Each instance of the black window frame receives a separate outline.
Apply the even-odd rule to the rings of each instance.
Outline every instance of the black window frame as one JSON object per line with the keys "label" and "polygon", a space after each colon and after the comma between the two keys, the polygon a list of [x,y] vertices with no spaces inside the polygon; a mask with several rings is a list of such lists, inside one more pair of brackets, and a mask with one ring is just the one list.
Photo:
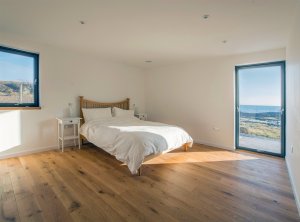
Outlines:
{"label": "black window frame", "polygon": [[[286,154],[286,62],[287,61],[284,60],[280,61],[276,61],[272,62],[260,63],[245,65],[235,66],[235,146],[238,150],[239,149],[258,152],[280,157],[285,158]],[[240,124],[239,126],[240,119],[239,121],[240,116],[239,105],[239,70],[250,68],[272,67],[273,66],[280,66],[281,70],[281,122],[281,153],[276,153],[265,151],[260,150],[255,148],[241,147],[239,144],[239,130]]]}
{"label": "black window frame", "polygon": [[33,84],[33,94],[34,102],[32,103],[1,103],[0,101],[0,107],[21,107],[19,108],[26,107],[38,107],[40,106],[39,95],[39,54],[22,50],[12,48],[4,46],[0,46],[0,51],[2,52],[14,54],[28,57],[33,58],[34,63],[33,66],[33,76],[34,79]]}

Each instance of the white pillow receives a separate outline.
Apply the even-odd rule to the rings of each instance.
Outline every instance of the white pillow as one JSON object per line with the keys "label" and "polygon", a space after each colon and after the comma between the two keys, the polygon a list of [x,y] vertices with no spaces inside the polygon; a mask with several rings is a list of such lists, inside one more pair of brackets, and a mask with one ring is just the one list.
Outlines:
{"label": "white pillow", "polygon": [[115,107],[113,107],[113,116],[116,117],[134,117],[134,110],[126,110]]}
{"label": "white pillow", "polygon": [[85,122],[88,122],[95,119],[101,118],[105,118],[112,117],[111,108],[82,108],[82,110]]}

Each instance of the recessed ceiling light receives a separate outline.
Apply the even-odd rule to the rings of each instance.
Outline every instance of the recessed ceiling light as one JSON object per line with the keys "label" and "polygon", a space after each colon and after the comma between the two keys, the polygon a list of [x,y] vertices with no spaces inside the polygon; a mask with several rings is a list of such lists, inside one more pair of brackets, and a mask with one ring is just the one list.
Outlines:
{"label": "recessed ceiling light", "polygon": [[80,24],[84,25],[85,23],[86,22],[82,20],[78,22],[80,22]]}
{"label": "recessed ceiling light", "polygon": [[143,62],[147,63],[152,63],[152,61],[150,60],[147,60]]}
{"label": "recessed ceiling light", "polygon": [[205,14],[204,16],[203,14],[203,19],[205,19],[205,20],[209,18],[211,16],[209,14]]}

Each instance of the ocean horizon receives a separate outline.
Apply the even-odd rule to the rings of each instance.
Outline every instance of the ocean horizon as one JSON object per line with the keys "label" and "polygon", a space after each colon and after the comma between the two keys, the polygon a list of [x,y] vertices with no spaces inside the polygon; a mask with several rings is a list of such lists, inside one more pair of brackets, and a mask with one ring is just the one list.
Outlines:
{"label": "ocean horizon", "polygon": [[280,112],[281,108],[281,106],[270,106],[254,105],[240,105],[240,112],[249,113],[260,113],[275,112],[277,112],[275,113]]}

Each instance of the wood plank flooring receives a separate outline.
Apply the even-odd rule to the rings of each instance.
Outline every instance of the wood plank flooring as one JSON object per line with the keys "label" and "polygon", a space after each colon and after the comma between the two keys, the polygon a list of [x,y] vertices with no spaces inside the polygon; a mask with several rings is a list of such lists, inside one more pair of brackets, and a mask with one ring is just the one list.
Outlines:
{"label": "wood plank flooring", "polygon": [[232,152],[201,145],[194,145],[187,153],[179,149],[149,161],[143,166],[143,176],[131,176],[126,166],[117,161],[114,157],[91,145],[85,145],[82,150],[74,149],[68,149],[63,153],[56,151],[51,151],[15,158],[0,160],[0,221],[128,221],[273,221],[300,221],[294,199],[284,159],[242,151]]}

